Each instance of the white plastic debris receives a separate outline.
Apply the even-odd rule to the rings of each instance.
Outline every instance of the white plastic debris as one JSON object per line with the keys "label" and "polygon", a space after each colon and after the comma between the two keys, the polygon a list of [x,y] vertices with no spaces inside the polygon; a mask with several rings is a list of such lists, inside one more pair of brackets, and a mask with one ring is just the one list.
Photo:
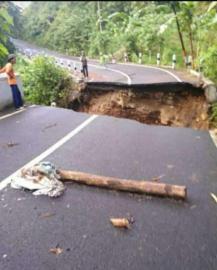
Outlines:
{"label": "white plastic debris", "polygon": [[58,180],[60,179],[60,178],[55,167],[52,163],[48,162],[41,162],[37,164],[30,168],[25,169],[25,168],[22,170],[20,175],[16,176],[11,179],[11,187],[15,189],[22,189],[22,188],[26,189],[33,190],[33,195],[47,195],[51,197],[57,197],[63,194],[65,188],[62,182]]}

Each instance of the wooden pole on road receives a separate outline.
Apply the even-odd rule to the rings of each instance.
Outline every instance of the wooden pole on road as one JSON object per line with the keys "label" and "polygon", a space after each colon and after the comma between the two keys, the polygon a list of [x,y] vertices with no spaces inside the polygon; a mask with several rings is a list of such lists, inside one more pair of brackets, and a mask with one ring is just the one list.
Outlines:
{"label": "wooden pole on road", "polygon": [[112,189],[131,192],[141,193],[166,197],[170,197],[178,199],[186,199],[187,195],[187,190],[185,186],[167,184],[165,183],[159,183],[148,181],[142,181],[122,179],[110,177],[101,176],[97,175],[75,171],[59,170],[60,177],[63,182],[71,181],[76,183]]}

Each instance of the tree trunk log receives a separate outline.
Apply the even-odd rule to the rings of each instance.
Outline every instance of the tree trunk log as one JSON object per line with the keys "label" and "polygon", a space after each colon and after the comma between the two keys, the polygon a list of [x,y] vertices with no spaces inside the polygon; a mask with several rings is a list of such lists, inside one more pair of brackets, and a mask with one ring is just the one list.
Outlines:
{"label": "tree trunk log", "polygon": [[122,179],[117,178],[94,175],[86,173],[74,171],[59,170],[61,181],[67,182],[68,181],[72,181],[76,183],[85,184],[87,185],[100,187],[118,190],[131,192],[142,193],[153,195],[157,195],[166,197],[170,197],[180,199],[186,199],[187,194],[187,190],[185,186],[174,185],[163,183],[159,183],[148,181],[141,181]]}
{"label": "tree trunk log", "polygon": [[194,70],[195,66],[195,56],[194,51],[193,40],[193,36],[191,27],[189,24],[189,37],[191,50],[192,62],[192,67]]}

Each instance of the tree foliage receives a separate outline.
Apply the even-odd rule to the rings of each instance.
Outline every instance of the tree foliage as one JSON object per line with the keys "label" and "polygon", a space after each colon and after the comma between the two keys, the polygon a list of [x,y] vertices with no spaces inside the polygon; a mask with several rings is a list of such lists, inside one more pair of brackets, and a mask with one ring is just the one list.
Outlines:
{"label": "tree foliage", "polygon": [[135,1],[102,1],[38,2],[34,1],[24,13],[23,22],[24,29],[23,34],[23,38],[49,48],[74,55],[79,55],[82,49],[91,57],[98,57],[102,54],[117,56],[118,60],[123,60],[123,56],[124,52],[128,52],[131,61],[138,61],[139,53],[142,53],[142,62],[152,64],[156,62],[156,53],[161,52],[161,59],[163,64],[171,64],[173,54],[177,54],[177,63],[181,68],[185,64],[183,56],[191,55],[193,59],[194,68],[199,68],[200,63],[203,63],[205,73],[209,75],[213,80],[217,81],[215,72],[211,63],[213,56],[215,62],[217,42],[216,27],[217,29],[217,6],[216,1],[143,1],[139,2]]}
{"label": "tree foliage", "polygon": [[8,3],[6,2],[0,2],[0,26],[1,24],[0,31],[0,62],[2,62],[4,58],[7,54],[8,53],[7,46],[9,36],[11,28],[10,28],[13,23],[12,19],[9,15],[7,10],[8,8]]}
{"label": "tree foliage", "polygon": [[49,105],[53,102],[57,103],[67,95],[69,90],[73,87],[73,82],[71,78],[65,70],[55,65],[55,62],[53,58],[50,58],[39,56],[30,61],[24,58],[19,57],[17,62],[18,70],[20,73],[22,78],[26,99],[31,102],[36,104],[40,104]]}
{"label": "tree foliage", "polygon": [[11,2],[9,1],[0,1],[0,66],[5,62],[7,54],[14,51],[14,47],[12,43],[11,44],[9,36],[16,36],[16,34],[20,33],[21,29],[21,25],[19,9]]}

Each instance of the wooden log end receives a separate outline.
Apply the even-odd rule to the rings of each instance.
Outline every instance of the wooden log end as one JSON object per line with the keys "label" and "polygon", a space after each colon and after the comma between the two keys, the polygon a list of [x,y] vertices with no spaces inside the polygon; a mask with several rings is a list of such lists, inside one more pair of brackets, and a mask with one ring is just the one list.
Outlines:
{"label": "wooden log end", "polygon": [[114,227],[121,228],[129,229],[130,228],[130,224],[128,219],[124,218],[111,218],[110,221]]}

